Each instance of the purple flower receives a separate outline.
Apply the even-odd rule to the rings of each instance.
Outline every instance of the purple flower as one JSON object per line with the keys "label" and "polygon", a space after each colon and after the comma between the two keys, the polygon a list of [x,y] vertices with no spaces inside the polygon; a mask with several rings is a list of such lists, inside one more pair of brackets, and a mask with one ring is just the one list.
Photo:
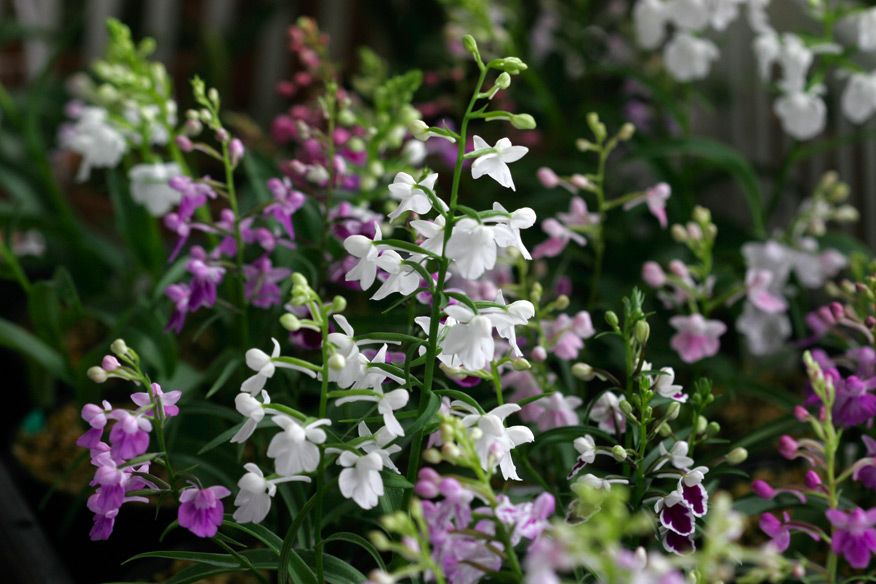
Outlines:
{"label": "purple flower", "polygon": [[188,301],[188,310],[192,313],[202,306],[209,307],[215,304],[217,297],[217,287],[222,280],[226,271],[223,267],[209,264],[206,254],[201,246],[194,246],[191,250],[191,257],[187,264],[187,270],[192,276],[190,288],[190,295]]}
{"label": "purple flower", "polygon": [[683,536],[688,536],[694,533],[694,518],[689,505],[680,492],[675,491],[657,501],[655,505],[655,511],[658,515],[661,525],[665,528],[673,532]]}
{"label": "purple flower", "polygon": [[546,321],[542,322],[544,333],[547,338],[548,347],[553,349],[554,354],[562,360],[572,360],[577,358],[580,351],[584,345],[583,340],[592,337],[595,333],[589,313],[580,310],[572,319],[566,314],[561,314],[553,321]]}
{"label": "purple flower", "polygon": [[[159,384],[152,382],[152,391],[155,395],[159,404],[163,407],[165,417],[173,417],[179,414],[179,408],[175,405],[181,396],[181,391],[177,390],[166,393],[163,392]],[[145,392],[136,392],[130,395],[132,401],[138,406],[142,407],[152,404],[152,399],[149,393]],[[153,416],[153,412],[149,411],[146,415]]]}
{"label": "purple flower", "polygon": [[867,452],[867,457],[858,463],[853,474],[853,479],[860,482],[869,489],[876,490],[876,440],[866,435],[862,436]]}
{"label": "purple flower", "polygon": [[177,334],[181,333],[183,327],[185,323],[186,316],[189,311],[189,303],[191,294],[191,290],[187,284],[172,284],[165,289],[165,294],[174,304],[174,310],[169,321],[164,330],[172,331]]}
{"label": "purple flower", "polygon": [[116,517],[120,509],[114,509],[106,513],[95,513],[93,526],[89,534],[90,541],[104,541],[108,539],[113,530]]}
{"label": "purple flower", "polygon": [[852,567],[856,569],[866,569],[869,564],[871,553],[876,553],[876,511],[876,507],[864,512],[862,508],[856,508],[847,514],[837,509],[830,509],[826,511],[827,518],[835,529],[832,538],[832,548],[834,553],[843,555]]}
{"label": "purple flower", "polygon": [[670,319],[670,324],[678,331],[672,338],[670,342],[671,347],[676,351],[684,362],[692,363],[714,355],[718,352],[720,345],[719,337],[726,332],[726,324],[716,320],[708,320],[698,313],[688,316],[675,316]]}
{"label": "purple flower", "polygon": [[267,180],[267,186],[274,198],[274,202],[268,205],[263,212],[265,215],[273,217],[276,221],[282,225],[291,240],[295,240],[295,233],[292,221],[292,217],[295,212],[302,207],[305,201],[305,195],[293,189],[291,181],[286,177],[282,180],[275,178]]}
{"label": "purple flower", "polygon": [[277,282],[281,281],[290,275],[290,270],[283,268],[274,268],[269,257],[265,255],[256,260],[251,264],[244,266],[244,273],[246,278],[245,289],[246,298],[255,306],[262,308],[268,308],[281,302],[281,292]]}
{"label": "purple flower", "polygon": [[127,460],[145,453],[148,447],[151,424],[145,416],[140,414],[134,415],[126,410],[116,409],[107,416],[116,420],[110,432],[110,440],[112,456],[117,460]]}
{"label": "purple flower", "polygon": [[223,522],[224,507],[221,499],[230,495],[230,491],[223,486],[213,486],[208,488],[200,489],[195,487],[187,488],[180,493],[180,506],[178,512],[179,524],[199,537],[212,537],[216,535],[219,526]]}
{"label": "purple flower", "polygon": [[876,377],[864,381],[853,375],[844,380],[840,379],[835,383],[836,397],[832,412],[835,422],[842,427],[850,427],[869,422],[876,414],[876,396],[869,392],[876,384]]}
{"label": "purple flower", "polygon": [[692,535],[682,535],[667,529],[661,529],[663,546],[666,551],[680,555],[694,551],[695,547]]}
{"label": "purple flower", "polygon": [[524,538],[533,541],[537,539],[548,525],[548,521],[555,509],[555,499],[550,493],[543,493],[531,502],[526,502],[515,505],[503,494],[498,497],[499,504],[496,509],[496,516],[509,527],[514,527],[511,536],[511,542],[514,546]]}
{"label": "purple flower", "polygon": [[815,541],[819,541],[820,537],[816,529],[812,526],[802,522],[792,521],[788,513],[784,511],[781,519],[770,513],[765,513],[761,515],[759,522],[760,527],[763,532],[771,538],[771,543],[778,552],[783,552],[788,549],[790,542],[791,531],[798,531],[807,534]]}
{"label": "purple flower", "polygon": [[532,254],[534,258],[554,257],[560,254],[571,241],[580,246],[585,246],[587,242],[580,232],[585,228],[599,223],[600,215],[589,212],[585,201],[581,198],[576,196],[571,200],[569,213],[558,213],[557,219],[549,218],[542,222],[542,229],[550,238],[535,247]]}

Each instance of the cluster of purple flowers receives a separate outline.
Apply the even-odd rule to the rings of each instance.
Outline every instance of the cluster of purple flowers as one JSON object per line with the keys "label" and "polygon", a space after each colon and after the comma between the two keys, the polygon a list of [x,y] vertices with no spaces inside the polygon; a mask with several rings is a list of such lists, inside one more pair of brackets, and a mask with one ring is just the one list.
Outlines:
{"label": "cluster of purple flowers", "polygon": [[294,247],[295,233],[291,217],[304,204],[305,196],[293,188],[289,180],[269,179],[267,186],[274,199],[264,207],[258,217],[246,217],[238,221],[231,208],[222,209],[218,220],[214,223],[201,222],[196,216],[198,210],[217,197],[207,178],[200,181],[183,176],[170,179],[169,185],[180,193],[181,199],[178,208],[164,217],[165,226],[177,235],[178,239],[171,256],[171,261],[180,253],[193,231],[200,231],[211,236],[216,243],[208,253],[200,244],[190,247],[186,270],[190,277],[189,283],[173,283],[164,291],[175,307],[167,328],[178,333],[182,330],[187,315],[205,307],[213,307],[217,300],[217,289],[224,279],[232,260],[238,256],[237,241],[235,230],[239,230],[241,244],[258,250],[259,256],[243,266],[246,301],[259,308],[269,308],[281,303],[280,282],[289,276],[290,270],[273,266],[270,254],[278,247]]}

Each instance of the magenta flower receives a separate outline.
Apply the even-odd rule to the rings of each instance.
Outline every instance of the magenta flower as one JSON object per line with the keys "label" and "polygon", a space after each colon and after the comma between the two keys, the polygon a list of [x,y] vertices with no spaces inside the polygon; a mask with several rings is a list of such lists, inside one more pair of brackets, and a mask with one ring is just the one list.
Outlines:
{"label": "magenta flower", "polygon": [[671,347],[676,351],[684,362],[692,363],[714,355],[718,352],[720,345],[719,337],[726,332],[726,324],[716,320],[708,320],[698,313],[688,316],[675,316],[670,319],[670,324],[678,331],[672,338],[670,342]]}
{"label": "magenta flower", "polygon": [[826,511],[826,516],[835,529],[832,538],[832,548],[835,554],[843,555],[852,567],[856,569],[866,569],[869,564],[871,552],[876,554],[876,508],[865,511],[859,507],[847,513],[843,512],[837,509],[830,509]]}
{"label": "magenta flower", "polygon": [[863,381],[858,377],[853,375],[844,380],[840,377],[835,381],[836,399],[833,408],[834,422],[843,427],[850,427],[866,423],[876,416],[876,396],[870,392],[876,385],[876,377]]}
{"label": "magenta flower", "polygon": [[116,409],[107,416],[116,420],[110,432],[111,451],[114,459],[119,460],[128,460],[146,452],[149,442],[149,433],[152,427],[150,421],[142,414],[132,414],[126,410]]}
{"label": "magenta flower", "polygon": [[165,289],[165,294],[174,304],[174,310],[164,330],[176,332],[174,333],[180,334],[185,323],[186,316],[189,311],[189,302],[191,294],[191,290],[187,284],[172,284]]}
{"label": "magenta flower", "polygon": [[778,552],[783,552],[788,549],[790,542],[791,531],[798,531],[806,534],[816,541],[820,540],[820,536],[814,527],[808,524],[791,520],[788,512],[783,512],[781,520],[772,513],[765,513],[761,515],[759,523],[761,530],[771,538],[771,543]]}
{"label": "magenta flower", "polygon": [[860,482],[869,489],[876,490],[876,440],[866,435],[861,437],[866,445],[867,457],[857,464],[853,475],[853,479]]}
{"label": "magenta flower", "polygon": [[662,288],[666,283],[667,277],[661,266],[657,262],[651,261],[643,263],[642,272],[642,280],[652,288]]}
{"label": "magenta flower", "polygon": [[89,534],[90,541],[104,541],[109,539],[114,527],[115,520],[120,509],[116,508],[106,513],[95,513],[93,526]]}
{"label": "magenta flower", "polygon": [[291,182],[287,177],[283,180],[272,178],[267,181],[267,186],[274,198],[274,202],[265,207],[263,213],[274,218],[277,222],[281,224],[291,240],[295,240],[295,233],[292,221],[292,217],[295,212],[302,207],[305,201],[305,195],[293,188]]}
{"label": "magenta flower", "polygon": [[[181,391],[177,390],[166,393],[163,392],[159,384],[153,382],[152,387],[152,391],[155,395],[159,404],[163,407],[165,417],[173,417],[179,414],[179,408],[175,405],[181,397]],[[136,392],[130,395],[132,401],[138,406],[142,407],[152,404],[151,396],[146,392]],[[153,412],[149,411],[146,415],[153,416]]]}
{"label": "magenta flower", "polygon": [[532,254],[533,258],[554,257],[560,254],[570,241],[582,246],[586,245],[586,240],[579,231],[589,226],[598,224],[600,220],[600,215],[589,212],[585,201],[581,198],[576,196],[570,201],[570,209],[568,213],[558,213],[557,219],[549,218],[542,222],[542,228],[550,238],[535,247]]}
{"label": "magenta flower", "polygon": [[583,340],[592,337],[595,333],[589,313],[582,311],[571,318],[566,314],[561,314],[553,321],[542,321],[544,333],[547,339],[548,348],[552,348],[555,355],[564,360],[572,360],[577,358],[580,351],[584,345]]}
{"label": "magenta flower", "polygon": [[269,257],[265,255],[248,265],[244,266],[244,273],[246,278],[245,289],[246,298],[255,306],[262,308],[267,308],[281,303],[281,292],[277,283],[290,276],[290,270],[283,268],[274,268]]}
{"label": "magenta flower", "polygon": [[221,499],[230,495],[230,491],[224,486],[214,486],[202,489],[194,487],[187,488],[180,493],[180,506],[178,512],[179,525],[188,529],[197,536],[206,538],[215,536],[223,520],[224,508]]}
{"label": "magenta flower", "polygon": [[226,270],[221,266],[209,263],[205,251],[199,246],[195,246],[191,249],[189,261],[187,263],[187,270],[192,276],[188,306],[189,311],[193,312],[202,306],[209,307],[215,304],[217,297],[217,287],[222,281]]}

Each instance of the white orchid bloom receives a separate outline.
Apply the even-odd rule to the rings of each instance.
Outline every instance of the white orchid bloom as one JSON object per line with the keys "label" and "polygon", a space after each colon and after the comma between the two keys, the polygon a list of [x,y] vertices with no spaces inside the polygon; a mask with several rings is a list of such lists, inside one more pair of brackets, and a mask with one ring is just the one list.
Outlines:
{"label": "white orchid bloom", "polygon": [[[485,175],[489,176],[504,187],[515,190],[514,184],[508,164],[521,159],[528,151],[528,147],[518,146],[513,146],[508,138],[500,138],[492,148],[492,151],[478,156],[474,161],[471,168],[473,178],[477,179]],[[475,135],[472,140],[475,151],[491,148],[481,137]]]}
{"label": "white orchid bloom", "polygon": [[386,429],[394,436],[404,436],[404,430],[395,416],[394,412],[404,407],[409,402],[409,392],[403,388],[399,388],[386,393],[379,389],[375,390],[375,394],[371,395],[355,395],[347,396],[336,399],[335,404],[338,405],[362,401],[373,402],[377,404],[378,413],[382,415]]}
{"label": "white orchid bloom", "polygon": [[394,444],[390,444],[397,436],[393,435],[385,426],[380,428],[376,433],[372,434],[364,421],[361,421],[357,427],[359,437],[369,437],[373,439],[362,444],[361,447],[367,454],[374,452],[380,456],[384,467],[389,469],[398,474],[401,474],[398,468],[391,459],[390,456],[399,452],[402,450],[401,446]]}
{"label": "white orchid bloom", "polygon": [[664,459],[655,466],[655,470],[659,469],[668,462],[677,469],[682,470],[689,469],[694,463],[693,459],[688,456],[689,446],[686,441],[678,441],[673,444],[671,450],[667,451],[663,443],[659,443],[659,450],[660,454]]}
{"label": "white orchid bloom", "polygon": [[718,58],[719,52],[715,44],[708,40],[696,37],[686,32],[677,31],[672,39],[664,48],[663,57],[668,72],[678,81],[686,82],[705,78],[709,73],[712,61]]}
{"label": "white orchid bloom", "polygon": [[444,243],[444,234],[445,220],[443,216],[439,215],[432,221],[419,219],[411,221],[410,225],[423,240],[419,245],[422,248],[438,255],[442,254]]}
{"label": "white orchid bloom", "polygon": [[[419,273],[412,267],[405,265],[399,265],[397,270],[386,279],[370,299],[375,300],[380,300],[394,293],[398,293],[403,296],[407,296],[415,291],[420,287],[421,277]],[[420,261],[412,255],[409,259],[413,261]]]}
{"label": "white orchid bloom", "polygon": [[675,374],[674,369],[670,367],[663,367],[655,378],[653,390],[663,397],[665,397],[683,403],[687,402],[688,396],[683,391],[683,386],[674,384]]}
{"label": "white orchid bloom", "polygon": [[[521,229],[527,229],[533,226],[537,218],[535,213],[531,208],[525,207],[511,212],[509,217],[502,216],[484,219],[488,222],[495,222],[494,233],[494,238],[497,245],[502,248],[515,247],[525,259],[531,260],[532,256],[523,243],[520,232]],[[509,213],[500,203],[495,202],[492,210],[504,213]]]}
{"label": "white orchid bloom", "polygon": [[130,190],[132,198],[147,209],[152,216],[160,217],[168,213],[172,207],[181,201],[181,193],[168,185],[168,181],[175,176],[179,176],[182,172],[179,166],[175,163],[141,163],[132,167],[128,174],[131,185]]}
{"label": "white orchid bloom", "polygon": [[284,430],[274,436],[268,446],[267,455],[275,460],[275,471],[282,476],[290,476],[314,471],[318,467],[320,456],[318,445],[323,444],[327,437],[321,426],[330,425],[331,421],[327,419],[320,419],[305,425],[289,416],[280,414],[272,417],[272,421]]}
{"label": "white orchid bloom", "polygon": [[645,49],[655,49],[664,41],[669,15],[666,5],[660,0],[639,0],[633,10],[633,22],[639,46]]}
{"label": "white orchid bloom", "polygon": [[450,305],[443,310],[450,318],[445,322],[444,337],[441,346],[442,352],[439,358],[447,365],[454,367],[459,367],[472,371],[476,371],[484,368],[493,360],[495,349],[495,343],[493,337],[493,325],[487,316],[473,313],[469,308],[461,305]]}
{"label": "white orchid bloom", "polygon": [[345,281],[358,281],[363,290],[367,290],[375,281],[378,268],[391,273],[397,271],[401,262],[401,256],[393,250],[379,248],[378,243],[382,238],[382,234],[378,225],[375,236],[373,240],[361,235],[352,235],[346,238],[343,245],[346,251],[351,255],[359,259],[358,263],[345,275]]}
{"label": "white orchid bloom", "polygon": [[283,482],[311,482],[311,478],[304,476],[290,476],[267,480],[259,467],[252,463],[248,463],[243,466],[248,471],[238,482],[239,491],[234,502],[236,509],[233,515],[234,520],[240,523],[259,523],[264,520],[270,510],[272,497],[276,494],[276,485]]}
{"label": "white orchid bloom", "polygon": [[384,494],[384,487],[380,472],[383,467],[381,456],[376,452],[372,452],[362,455],[358,455],[352,451],[344,450],[338,458],[338,463],[344,468],[339,475],[339,487],[342,495],[346,498],[351,499],[364,509],[371,509],[377,505],[379,497]]}
{"label": "white orchid bloom", "polygon": [[243,443],[253,434],[259,423],[264,418],[265,412],[263,404],[270,404],[270,397],[267,391],[261,390],[262,402],[260,402],[253,396],[246,392],[239,393],[235,398],[235,407],[238,412],[246,418],[244,424],[236,434],[231,438],[230,442],[235,443]]}
{"label": "white orchid bloom", "polygon": [[70,131],[68,136],[64,141],[64,146],[81,155],[82,159],[76,178],[77,182],[82,182],[88,179],[92,168],[111,168],[117,166],[127,150],[127,143],[124,136],[108,119],[108,113],[105,109],[96,107],[85,107]]}
{"label": "white orchid bloom", "polygon": [[366,357],[362,355],[354,338],[354,330],[344,316],[336,314],[333,318],[343,332],[331,332],[326,339],[337,349],[337,354],[342,357],[343,365],[338,369],[330,368],[328,379],[343,388],[349,388],[360,381],[366,373],[368,361]]}
{"label": "white orchid bloom", "polygon": [[[477,427],[481,432],[475,440],[475,448],[484,470],[493,472],[498,465],[505,479],[521,480],[518,475],[511,454],[511,450],[521,444],[534,441],[534,435],[528,427],[520,425],[506,428],[503,421],[511,414],[519,411],[521,407],[517,404],[503,404],[484,414],[474,412],[464,417],[462,421],[467,428]],[[470,405],[467,409],[471,410]]]}
{"label": "white orchid bloom", "polygon": [[257,373],[244,381],[241,386],[241,390],[254,396],[262,390],[267,380],[273,376],[277,368],[288,368],[305,374],[312,378],[316,377],[316,373],[312,370],[289,363],[275,361],[280,355],[280,346],[276,338],[271,338],[274,347],[271,356],[257,348],[249,349],[245,355],[246,366]]}
{"label": "white orchid bloom", "polygon": [[[398,172],[395,177],[393,183],[388,186],[391,198],[400,202],[397,208],[388,215],[391,220],[408,211],[421,215],[429,212],[432,208],[432,201],[423,189],[434,191],[434,186],[438,177],[437,173],[428,174],[422,181],[416,181],[410,174],[403,172]],[[446,211],[447,207],[442,203],[442,211]]]}
{"label": "white orchid bloom", "polygon": [[494,227],[480,223],[471,218],[467,217],[456,222],[445,250],[446,255],[452,260],[458,274],[463,278],[471,280],[481,277],[487,270],[491,270],[495,265],[497,257],[496,232]]}
{"label": "white orchid bloom", "polygon": [[[481,311],[489,319],[499,336],[507,340],[514,355],[519,357],[523,354],[517,344],[515,327],[527,324],[530,319],[535,315],[535,309],[531,302],[524,300],[514,301],[503,309],[492,307],[486,308]],[[496,303],[505,306],[504,294],[499,289],[495,299]]]}

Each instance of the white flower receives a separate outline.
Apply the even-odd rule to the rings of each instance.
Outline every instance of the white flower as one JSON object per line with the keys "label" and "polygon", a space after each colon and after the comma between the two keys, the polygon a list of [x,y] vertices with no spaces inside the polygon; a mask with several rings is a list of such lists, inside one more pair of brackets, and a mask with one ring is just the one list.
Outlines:
{"label": "white flower", "polygon": [[659,452],[666,459],[654,468],[659,469],[666,461],[670,462],[672,466],[678,469],[683,470],[690,468],[694,463],[693,459],[687,456],[689,449],[687,441],[676,441],[673,445],[670,451],[667,451],[663,443],[659,443]]}
{"label": "white flower", "polygon": [[595,460],[597,452],[595,442],[592,436],[588,435],[574,439],[573,445],[574,449],[579,453],[578,461],[583,465],[592,464]]}
{"label": "white flower", "polygon": [[781,53],[781,46],[778,35],[772,30],[767,31],[758,35],[753,42],[753,48],[758,66],[758,70],[760,77],[763,81],[769,81],[771,69]]}
{"label": "white flower", "polygon": [[239,393],[235,398],[235,407],[238,412],[246,418],[245,423],[235,435],[231,438],[230,442],[235,443],[243,443],[252,435],[260,421],[264,418],[265,412],[263,404],[270,404],[270,398],[267,391],[261,390],[262,402],[260,402],[252,395],[246,392]]}
{"label": "white flower", "polygon": [[127,149],[127,144],[123,134],[116,129],[108,119],[108,112],[102,108],[85,107],[65,140],[64,146],[81,155],[83,159],[77,174],[77,181],[81,182],[88,179],[92,168],[109,168],[117,166]]}
{"label": "white flower", "polygon": [[445,222],[444,217],[439,215],[432,221],[424,220],[420,219],[411,221],[410,225],[424,240],[419,244],[421,248],[441,256],[444,242],[444,230]]}
{"label": "white flower", "polygon": [[704,78],[708,75],[712,61],[718,58],[719,54],[717,47],[711,41],[695,37],[685,32],[678,31],[674,36],[672,40],[665,46],[663,55],[665,64],[668,71],[676,80],[683,82],[691,81]]}
{"label": "white flower", "polygon": [[330,425],[331,421],[327,419],[320,419],[303,426],[300,422],[288,416],[280,414],[272,417],[272,421],[284,430],[272,438],[267,450],[267,455],[275,460],[275,468],[277,473],[283,476],[295,475],[304,472],[313,472],[319,464],[320,453],[317,445],[325,443],[326,435],[321,426]]}
{"label": "white flower", "polygon": [[496,233],[493,227],[479,223],[473,219],[467,217],[456,222],[445,250],[447,256],[452,260],[457,274],[466,279],[471,280],[481,277],[485,271],[492,269],[495,265],[497,257]]}
{"label": "white flower", "polygon": [[[516,356],[521,357],[522,353],[517,344],[515,326],[524,325],[535,315],[535,309],[531,302],[523,300],[514,302],[503,309],[495,307],[484,308],[480,313],[487,316],[499,335],[508,341],[512,351]],[[499,289],[495,299],[496,303],[505,306],[504,294]]]}
{"label": "white flower", "polygon": [[854,123],[862,123],[876,111],[876,75],[855,73],[850,76],[842,96],[842,109],[847,118]]}
{"label": "white flower", "polygon": [[590,473],[587,473],[579,478],[576,482],[581,482],[593,488],[601,490],[610,490],[612,484],[627,484],[630,482],[626,479],[617,478],[615,479],[603,479]]}
{"label": "white flower", "polygon": [[154,216],[163,216],[175,205],[179,203],[181,198],[180,192],[170,187],[167,182],[172,178],[181,174],[180,167],[175,163],[140,163],[131,168],[128,175],[131,182],[131,195],[134,200],[147,208],[150,214]]}
{"label": "white flower", "polygon": [[[395,177],[393,183],[388,186],[391,198],[400,202],[398,207],[388,215],[393,220],[405,212],[410,211],[422,215],[432,210],[432,203],[423,188],[434,191],[434,186],[438,177],[437,173],[431,173],[424,179],[418,182],[409,174],[400,171]],[[443,205],[445,211],[447,205]]]}
{"label": "white flower", "polygon": [[660,0],[639,0],[636,4],[633,11],[633,21],[639,46],[645,49],[654,49],[662,43],[664,39],[669,15],[665,4]]}
{"label": "white flower", "polygon": [[248,471],[238,482],[239,491],[235,499],[234,503],[237,508],[234,512],[233,519],[239,523],[259,523],[264,520],[270,510],[271,504],[271,498],[276,494],[276,484],[283,482],[297,481],[310,483],[311,479],[305,476],[289,476],[270,480],[266,480],[260,468],[256,464],[248,463],[243,466]]}
{"label": "white flower", "polygon": [[380,471],[383,466],[381,457],[376,451],[361,456],[346,450],[339,455],[338,463],[344,467],[339,476],[339,485],[342,495],[346,498],[351,499],[364,509],[370,509],[376,506],[378,502],[378,498],[384,494],[384,488]]}
{"label": "white flower", "polygon": [[[405,265],[399,265],[396,271],[390,274],[388,278],[381,285],[371,298],[374,300],[380,300],[394,293],[398,293],[404,296],[411,294],[420,287],[421,277],[419,273],[412,267]],[[416,261],[412,255],[410,259]]]}
{"label": "white flower", "polygon": [[653,388],[655,392],[664,397],[683,403],[687,401],[688,397],[683,391],[683,387],[674,383],[675,373],[673,368],[669,367],[664,367],[660,369],[660,374],[656,376]]}
{"label": "white flower", "polygon": [[740,4],[746,3],[746,0],[708,0],[710,12],[709,21],[711,25],[715,30],[722,31],[726,29],[732,21],[738,17]]}
{"label": "white flower", "polygon": [[705,466],[699,466],[685,472],[679,480],[679,487],[683,483],[684,485],[689,487],[695,485],[701,484],[709,470],[709,468]]}
{"label": "white flower", "polygon": [[343,315],[335,314],[334,319],[343,332],[335,332],[328,335],[327,340],[337,349],[337,354],[342,357],[343,365],[340,369],[329,368],[329,380],[344,388],[348,388],[357,383],[365,376],[368,362],[367,358],[362,355],[354,338],[354,330]]}
{"label": "white flower", "polygon": [[806,87],[806,76],[815,56],[812,50],[805,45],[801,38],[791,33],[784,33],[782,37],[782,44],[779,59],[782,70],[782,78],[779,83],[783,91],[787,93],[803,92]]}
{"label": "white flower", "polygon": [[428,149],[422,141],[415,139],[409,140],[402,146],[401,156],[404,161],[411,166],[417,167],[421,165],[425,159],[428,153]]}
{"label": "white flower", "polygon": [[606,391],[597,400],[591,408],[589,415],[590,419],[598,423],[598,428],[606,432],[617,434],[621,434],[625,431],[626,425],[626,419],[619,407],[619,399],[612,391]]}
{"label": "white flower", "polygon": [[859,48],[863,51],[868,52],[876,49],[876,8],[871,8],[862,12],[857,15],[857,43]]}
{"label": "white flower", "polygon": [[[528,148],[521,146],[513,146],[508,138],[500,138],[492,148],[494,151],[480,155],[474,161],[471,169],[473,178],[477,179],[485,175],[489,176],[504,187],[515,190],[515,188],[508,164],[519,160],[528,152]],[[475,151],[491,148],[481,137],[475,134],[473,141]]]}
{"label": "white flower", "polygon": [[[531,208],[525,207],[510,213],[511,217],[495,217],[484,220],[498,223],[494,226],[494,240],[498,246],[504,248],[513,247],[517,249],[525,259],[531,260],[532,256],[523,243],[520,232],[521,229],[527,229],[533,226],[537,218],[535,213]],[[495,202],[492,210],[504,213],[509,213],[500,203]]]}
{"label": "white flower", "polygon": [[708,25],[710,14],[709,7],[706,0],[669,0],[666,4],[666,8],[671,19],[676,26],[682,29],[693,31],[700,31]]}
{"label": "white flower", "polygon": [[360,260],[345,276],[345,281],[358,281],[363,290],[367,290],[374,282],[378,268],[391,272],[397,271],[401,260],[399,254],[392,250],[380,250],[377,243],[383,238],[379,227],[377,225],[374,241],[362,235],[352,235],[344,240],[344,248],[350,254]]}
{"label": "white flower", "polygon": [[823,131],[826,123],[826,106],[819,93],[823,89],[817,86],[807,92],[797,91],[781,96],[775,101],[774,110],[781,122],[784,131],[792,137],[799,140],[806,140],[814,137]]}
{"label": "white flower", "polygon": [[470,428],[476,425],[481,434],[475,439],[475,448],[484,469],[493,472],[498,465],[504,479],[521,480],[518,475],[511,454],[511,450],[521,444],[534,441],[534,435],[528,427],[520,425],[505,428],[504,421],[507,416],[522,409],[518,404],[503,404],[484,414],[473,412],[463,418],[463,423],[466,427]]}
{"label": "white flower", "polygon": [[397,444],[390,444],[396,437],[386,427],[382,427],[373,435],[364,421],[358,424],[357,429],[360,437],[370,437],[373,439],[363,443],[359,446],[367,453],[375,452],[380,456],[383,466],[400,475],[400,471],[389,456],[399,452],[403,449]]}
{"label": "white flower", "polygon": [[736,329],[745,336],[748,348],[752,354],[758,356],[774,354],[784,347],[784,341],[791,335],[792,329],[789,317],[784,313],[766,313],[747,301],[740,316],[736,322]]}
{"label": "white flower", "polygon": [[445,322],[445,334],[441,346],[442,352],[439,358],[446,364],[452,367],[460,367],[471,371],[475,371],[485,368],[493,359],[495,348],[492,323],[487,316],[479,314],[475,315],[466,307],[459,305],[450,305],[445,308],[445,313],[454,320]]}
{"label": "white flower", "polygon": [[387,393],[383,393],[382,389],[376,389],[373,395],[363,395],[357,394],[338,398],[335,402],[336,405],[361,401],[376,402],[378,411],[383,417],[384,423],[388,432],[394,436],[404,436],[404,430],[395,416],[394,411],[403,408],[409,402],[409,392],[402,388],[398,388]]}
{"label": "white flower", "polygon": [[309,369],[292,364],[275,360],[280,356],[280,347],[278,342],[275,338],[271,338],[274,348],[270,356],[259,349],[255,348],[250,349],[246,352],[245,357],[246,365],[256,373],[244,381],[241,386],[241,391],[247,392],[253,395],[258,394],[264,387],[267,380],[273,376],[277,368],[289,368],[300,372],[311,377],[316,377],[315,372]]}

